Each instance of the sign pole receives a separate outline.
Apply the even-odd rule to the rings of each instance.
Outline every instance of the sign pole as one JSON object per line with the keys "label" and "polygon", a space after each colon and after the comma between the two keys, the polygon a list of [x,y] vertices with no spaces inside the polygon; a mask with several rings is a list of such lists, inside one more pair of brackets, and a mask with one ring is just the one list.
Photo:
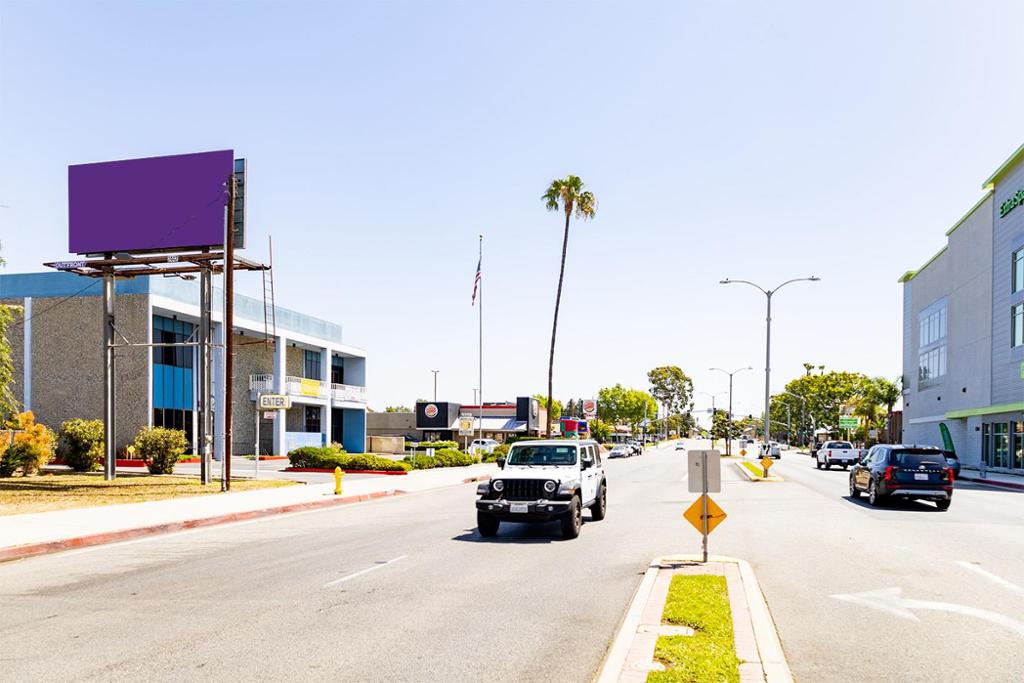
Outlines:
{"label": "sign pole", "polygon": [[702,451],[701,458],[702,456],[702,532],[703,538],[702,543],[703,563],[707,563],[708,559],[708,504],[707,506],[708,497],[707,451]]}
{"label": "sign pole", "polygon": [[236,191],[236,177],[233,172],[228,178],[228,193],[227,216],[225,228],[224,279],[224,318],[223,322],[224,338],[224,373],[223,400],[221,408],[224,412],[224,449],[222,465],[222,491],[230,491],[232,442],[233,360],[233,295],[234,291],[233,274],[234,250],[234,210]]}
{"label": "sign pole", "polygon": [[262,394],[258,394],[257,397],[255,416],[255,473],[254,477],[257,481],[259,476],[260,446],[260,406]]}
{"label": "sign pole", "polygon": [[115,283],[112,268],[103,275],[103,312],[104,373],[103,378],[104,400],[103,407],[105,447],[104,470],[105,480],[110,481],[116,477],[115,386],[113,333],[115,322],[114,312],[115,292]]}

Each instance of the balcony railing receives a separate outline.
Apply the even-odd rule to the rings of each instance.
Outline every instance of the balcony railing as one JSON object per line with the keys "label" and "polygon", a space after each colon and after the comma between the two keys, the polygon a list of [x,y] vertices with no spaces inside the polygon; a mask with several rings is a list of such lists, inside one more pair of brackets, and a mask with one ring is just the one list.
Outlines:
{"label": "balcony railing", "polygon": [[[338,401],[352,402],[365,404],[367,400],[366,387],[343,384],[329,383],[318,380],[292,376],[285,376],[284,393],[291,396],[330,399]],[[252,374],[250,378],[249,387],[250,391],[256,393],[274,393],[274,374]]]}

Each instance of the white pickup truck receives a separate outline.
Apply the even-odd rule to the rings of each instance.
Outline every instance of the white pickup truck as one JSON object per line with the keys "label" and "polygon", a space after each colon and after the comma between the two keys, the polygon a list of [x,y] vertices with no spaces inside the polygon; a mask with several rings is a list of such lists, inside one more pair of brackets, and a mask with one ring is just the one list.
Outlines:
{"label": "white pickup truck", "polygon": [[831,469],[832,465],[841,465],[844,470],[860,460],[860,450],[855,448],[849,441],[829,441],[824,443],[817,449],[815,456],[817,469]]}

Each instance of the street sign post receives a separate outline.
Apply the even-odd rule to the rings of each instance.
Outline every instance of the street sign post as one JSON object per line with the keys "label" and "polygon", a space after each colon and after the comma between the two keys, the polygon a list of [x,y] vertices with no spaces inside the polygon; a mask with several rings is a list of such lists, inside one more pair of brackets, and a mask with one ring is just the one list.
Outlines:
{"label": "street sign post", "polygon": [[685,511],[684,516],[702,535],[702,548],[703,562],[707,562],[708,553],[707,548],[708,535],[726,515],[707,495],[709,491],[721,492],[720,452],[716,450],[691,450],[687,452],[688,462],[688,488],[690,492],[701,492],[701,497]]}
{"label": "street sign post", "polygon": [[763,470],[763,474],[766,479],[769,475],[769,468],[775,463],[772,459],[766,456],[760,460]]}
{"label": "street sign post", "polygon": [[257,407],[255,421],[255,445],[254,452],[255,456],[254,465],[255,469],[254,478],[258,480],[259,473],[260,451],[260,412],[265,410],[264,415],[273,419],[277,411],[285,410],[291,407],[291,398],[285,395],[271,394],[258,394],[257,399]]}

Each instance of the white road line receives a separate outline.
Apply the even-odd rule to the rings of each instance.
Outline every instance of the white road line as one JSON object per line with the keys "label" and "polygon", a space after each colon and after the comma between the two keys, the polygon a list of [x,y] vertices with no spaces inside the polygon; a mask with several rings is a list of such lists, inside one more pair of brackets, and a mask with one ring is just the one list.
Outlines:
{"label": "white road line", "polygon": [[324,584],[323,588],[327,588],[350,580],[394,563],[406,558],[408,555],[403,555],[393,559],[379,563],[367,568],[346,576]]}
{"label": "white road line", "polygon": [[1017,593],[1024,594],[1024,588],[1013,583],[999,576],[980,567],[973,563],[965,561],[955,561],[955,564],[972,571],[989,580],[1001,586]]}

